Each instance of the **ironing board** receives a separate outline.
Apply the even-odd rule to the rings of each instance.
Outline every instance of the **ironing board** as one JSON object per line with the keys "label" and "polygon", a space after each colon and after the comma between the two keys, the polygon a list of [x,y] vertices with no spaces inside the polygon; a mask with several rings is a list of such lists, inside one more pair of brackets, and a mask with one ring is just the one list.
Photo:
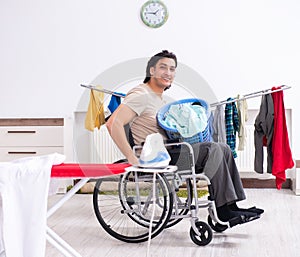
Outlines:
{"label": "ironing board", "polygon": [[[59,165],[53,165],[51,171],[51,178],[61,178],[80,179],[78,183],[75,184],[73,188],[69,191],[57,202],[48,210],[47,215],[47,219],[52,215],[67,201],[85,184],[92,178],[99,178],[107,176],[113,176],[124,173],[126,168],[131,165],[123,163],[113,164],[82,164],[68,163],[64,163]],[[47,226],[46,229],[46,237],[49,243],[50,243],[66,257],[82,257],[76,250],[60,237],[60,236]]]}

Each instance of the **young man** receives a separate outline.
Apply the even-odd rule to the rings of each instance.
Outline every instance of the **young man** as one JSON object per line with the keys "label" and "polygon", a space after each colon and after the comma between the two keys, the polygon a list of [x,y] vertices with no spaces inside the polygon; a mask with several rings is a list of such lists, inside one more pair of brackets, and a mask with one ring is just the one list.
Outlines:
{"label": "young man", "polygon": [[[135,144],[139,144],[145,141],[147,135],[158,132],[166,139],[164,131],[158,126],[156,118],[157,111],[166,104],[163,98],[163,92],[170,87],[174,79],[177,65],[177,57],[166,49],[150,58],[147,65],[146,72],[146,77],[143,84],[137,86],[129,91],[122,103],[112,115],[106,124],[109,132],[114,141],[121,151],[125,156],[130,164],[134,165],[138,165],[138,159],[134,154],[125,134],[124,125],[129,123]],[[210,179],[217,208],[218,216],[222,221],[227,221],[233,218],[243,215],[250,219],[255,217],[264,211],[256,208],[244,209],[237,208],[236,202],[246,198],[238,171],[230,148],[225,144],[209,142],[204,142],[191,145],[194,151],[196,171],[205,173]]]}

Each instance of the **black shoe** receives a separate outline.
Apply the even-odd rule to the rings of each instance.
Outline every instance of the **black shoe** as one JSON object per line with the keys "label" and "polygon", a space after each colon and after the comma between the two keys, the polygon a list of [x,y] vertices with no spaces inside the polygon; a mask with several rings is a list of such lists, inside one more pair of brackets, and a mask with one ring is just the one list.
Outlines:
{"label": "black shoe", "polygon": [[233,204],[228,205],[230,209],[230,210],[235,211],[239,211],[250,212],[255,213],[259,215],[260,215],[265,212],[263,211],[265,210],[258,208],[254,207],[248,208],[240,208],[235,204],[237,203],[233,203]]}
{"label": "black shoe", "polygon": [[264,210],[259,208],[253,207],[246,209],[247,211],[257,213],[258,215],[262,215],[260,214],[264,213]]}
{"label": "black shoe", "polygon": [[229,206],[228,205],[224,205],[220,207],[215,208],[217,209],[217,214],[219,219],[224,222],[228,222],[230,220],[235,218],[239,218],[240,214],[240,213],[230,210]]}

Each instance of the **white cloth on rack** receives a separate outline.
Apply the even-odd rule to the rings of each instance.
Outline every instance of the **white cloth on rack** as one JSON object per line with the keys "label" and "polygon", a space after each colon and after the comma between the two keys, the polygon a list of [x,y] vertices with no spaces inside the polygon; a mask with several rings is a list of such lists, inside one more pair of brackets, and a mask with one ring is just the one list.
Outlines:
{"label": "white cloth on rack", "polygon": [[45,256],[46,237],[47,201],[51,171],[52,165],[59,164],[65,160],[65,156],[60,154],[55,153],[47,155],[23,158],[10,162],[4,162],[0,163],[0,250],[0,257],[40,257]]}
{"label": "white cloth on rack", "polygon": [[[248,120],[248,106],[246,100],[244,99],[245,100],[240,100],[237,102],[237,106],[239,119],[239,123],[238,138],[239,138],[238,149],[240,151],[244,150],[246,141],[246,137],[247,137],[245,125]],[[238,95],[237,99],[240,99],[240,96]]]}

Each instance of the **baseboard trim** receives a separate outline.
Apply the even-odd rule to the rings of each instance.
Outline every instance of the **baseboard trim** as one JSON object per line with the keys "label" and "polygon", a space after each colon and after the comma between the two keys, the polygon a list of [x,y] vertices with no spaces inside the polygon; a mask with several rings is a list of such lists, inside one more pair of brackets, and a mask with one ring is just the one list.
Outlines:
{"label": "baseboard trim", "polygon": [[[241,178],[242,182],[244,188],[272,188],[276,189],[276,184],[275,179],[266,179],[248,178]],[[282,185],[282,189],[291,189],[292,187],[292,183],[291,179],[287,179]]]}

